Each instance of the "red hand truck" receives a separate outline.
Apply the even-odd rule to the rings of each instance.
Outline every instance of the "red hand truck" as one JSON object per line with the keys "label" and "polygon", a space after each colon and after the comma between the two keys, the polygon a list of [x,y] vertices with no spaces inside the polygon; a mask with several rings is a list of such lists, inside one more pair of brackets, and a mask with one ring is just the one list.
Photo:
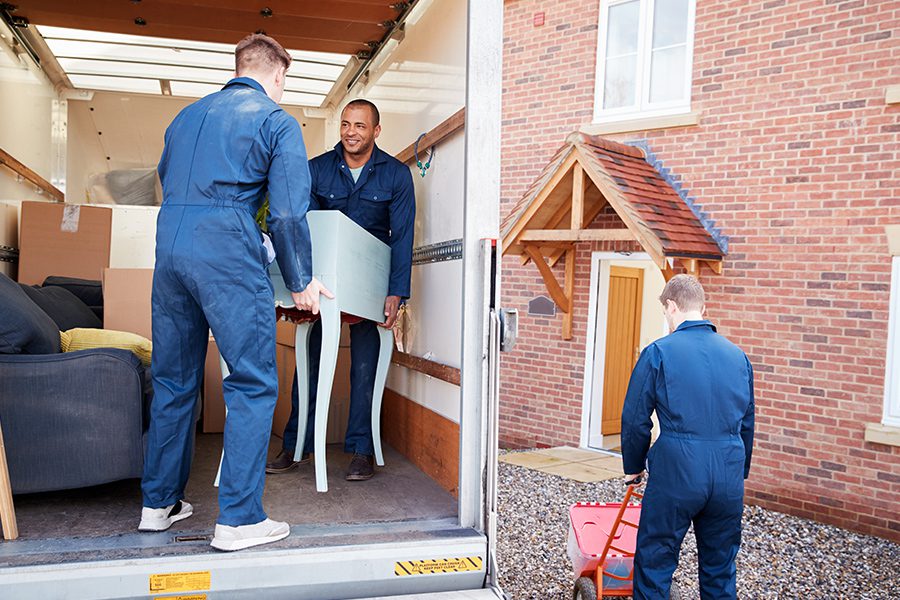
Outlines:
{"label": "red hand truck", "polygon": [[[572,562],[576,580],[573,592],[573,600],[600,600],[604,596],[633,596],[633,565],[641,507],[638,501],[643,498],[643,488],[639,485],[629,485],[623,501],[619,503],[577,503],[570,508],[570,527],[568,539],[568,554]],[[681,595],[674,582],[670,589],[670,600],[680,600]]]}

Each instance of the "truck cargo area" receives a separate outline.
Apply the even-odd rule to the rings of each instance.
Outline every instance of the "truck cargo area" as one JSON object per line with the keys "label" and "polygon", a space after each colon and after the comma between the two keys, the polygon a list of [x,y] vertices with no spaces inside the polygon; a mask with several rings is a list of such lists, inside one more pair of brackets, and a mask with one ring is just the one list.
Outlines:
{"label": "truck cargo area", "polygon": [[[195,456],[186,498],[194,507],[194,515],[162,533],[148,534],[135,531],[141,503],[140,480],[126,480],[88,488],[16,496],[16,511],[21,534],[18,540],[0,545],[0,565],[15,566],[148,556],[210,553],[209,543],[217,512],[217,489],[213,485],[222,445],[222,434],[199,434],[196,439]],[[345,482],[344,471],[348,458],[338,445],[331,445],[328,454],[330,492],[322,494],[316,492],[312,464],[301,465],[288,473],[267,476],[264,504],[270,516],[291,523],[292,535],[281,542],[251,551],[358,543],[362,540],[400,540],[414,538],[416,532],[432,535],[457,528],[457,500],[390,446],[385,447],[385,465],[370,482]],[[280,445],[274,437],[270,455],[276,454]]]}

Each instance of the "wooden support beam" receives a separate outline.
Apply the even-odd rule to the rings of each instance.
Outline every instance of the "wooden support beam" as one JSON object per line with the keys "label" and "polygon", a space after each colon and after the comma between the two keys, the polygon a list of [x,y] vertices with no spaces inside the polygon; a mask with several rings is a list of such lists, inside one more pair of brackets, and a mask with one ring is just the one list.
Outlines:
{"label": "wooden support beam", "polygon": [[538,230],[526,230],[519,238],[521,242],[538,242],[551,241],[574,242],[605,241],[631,241],[636,240],[636,236],[627,228],[618,229],[604,229]]}
{"label": "wooden support beam", "polygon": [[529,245],[525,245],[525,251],[534,262],[541,274],[550,296],[562,311],[568,313],[571,309],[571,300],[566,295],[560,286],[550,268],[545,261],[543,256],[536,247]]}
{"label": "wooden support beam", "polygon": [[[419,143],[420,159],[425,150],[437,144],[454,133],[465,126],[465,106],[450,117],[435,127],[426,134]],[[395,156],[400,162],[405,163],[415,160],[415,141]]]}
{"label": "wooden support beam", "polygon": [[57,202],[64,202],[64,193],[42,177],[19,161],[2,149],[0,149],[0,164],[10,169],[17,174],[36,186]]}
{"label": "wooden support beam", "polygon": [[581,230],[584,226],[584,195],[584,171],[580,162],[576,162],[573,173],[572,199],[571,214],[571,230]]}
{"label": "wooden support beam", "polygon": [[425,374],[440,380],[459,386],[461,381],[460,369],[430,360],[395,350],[392,355],[391,361],[396,364]]}
{"label": "wooden support beam", "polygon": [[564,340],[570,340],[573,336],[572,329],[573,331],[574,313],[573,307],[574,295],[575,269],[576,252],[574,248],[566,251],[565,278],[564,283],[566,296],[569,301],[569,310],[563,315],[562,336]]}
{"label": "wooden support beam", "polygon": [[660,268],[665,281],[668,282],[676,274],[672,268],[669,263],[667,259],[664,264],[664,268]]}
{"label": "wooden support beam", "polygon": [[680,259],[686,270],[688,274],[694,277],[699,278],[699,274],[700,264],[697,259],[689,258],[682,258]]}
{"label": "wooden support beam", "polygon": [[13,540],[18,538],[18,531],[14,508],[11,485],[6,457],[5,447],[3,441],[2,428],[0,428],[0,524],[2,524],[3,536],[5,540]]}
{"label": "wooden support beam", "polygon": [[716,274],[721,275],[723,272],[723,261],[710,261],[708,260],[703,262]]}

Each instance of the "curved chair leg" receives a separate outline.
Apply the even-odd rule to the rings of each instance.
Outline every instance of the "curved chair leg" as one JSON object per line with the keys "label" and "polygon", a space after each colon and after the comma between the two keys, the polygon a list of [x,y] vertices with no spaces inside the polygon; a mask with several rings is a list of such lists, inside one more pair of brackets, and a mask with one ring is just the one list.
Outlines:
{"label": "curved chair leg", "polygon": [[308,321],[296,324],[295,345],[296,369],[298,384],[298,426],[297,439],[294,452],[294,461],[301,461],[306,433],[308,415],[309,393],[309,375],[308,348],[309,338],[313,323]]}
{"label": "curved chair leg", "polygon": [[[220,365],[222,376],[223,381],[231,374],[224,359],[220,352]],[[214,487],[219,487],[220,478],[221,474],[222,466],[224,459],[224,446],[220,457],[220,461],[214,483]],[[226,405],[225,409],[226,413],[226,420],[228,410]]]}
{"label": "curved chair leg", "polygon": [[324,492],[328,491],[326,464],[326,433],[331,395],[340,339],[341,322],[340,311],[336,301],[321,297],[320,308],[322,331],[322,344],[317,389],[317,399],[314,434],[314,451],[317,491]]}
{"label": "curved chair leg", "polygon": [[392,330],[379,327],[380,348],[373,393],[371,423],[376,465],[384,466],[380,432],[380,418],[383,395],[387,375],[394,346],[394,339]]}

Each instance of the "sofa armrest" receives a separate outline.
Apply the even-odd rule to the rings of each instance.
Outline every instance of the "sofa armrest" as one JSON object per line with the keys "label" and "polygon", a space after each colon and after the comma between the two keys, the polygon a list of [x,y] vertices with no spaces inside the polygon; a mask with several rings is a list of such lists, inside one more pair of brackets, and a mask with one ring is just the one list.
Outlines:
{"label": "sofa armrest", "polygon": [[101,348],[68,353],[41,355],[0,355],[0,425],[3,429],[12,486],[15,494],[80,487],[140,476],[143,462],[142,434],[145,426],[148,397],[145,391],[146,378],[143,366],[131,352],[119,349]]}

